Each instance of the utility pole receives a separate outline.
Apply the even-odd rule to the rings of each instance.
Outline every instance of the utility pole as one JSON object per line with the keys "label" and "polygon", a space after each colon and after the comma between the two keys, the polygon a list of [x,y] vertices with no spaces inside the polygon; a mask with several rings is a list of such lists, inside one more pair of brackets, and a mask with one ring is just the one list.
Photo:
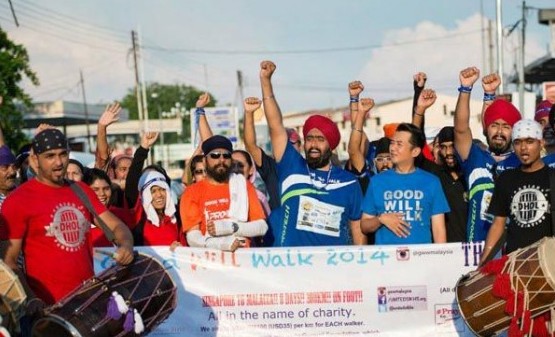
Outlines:
{"label": "utility pole", "polygon": [[241,105],[244,99],[243,88],[243,76],[241,71],[239,70],[237,70],[237,75],[238,91],[240,102],[239,106]]}
{"label": "utility pole", "polygon": [[519,103],[519,112],[524,113],[525,106],[524,101],[524,94],[525,76],[524,72],[525,58],[525,41],[526,19],[526,13],[527,9],[525,0],[523,0],[522,3],[521,33],[520,36],[520,59],[518,63],[518,81]]}
{"label": "utility pole", "polygon": [[87,137],[88,151],[92,153],[92,148],[90,131],[90,127],[88,110],[85,92],[84,79],[82,70],[80,70],[80,82],[82,90],[83,104],[84,108],[85,120],[86,125]]}
{"label": "utility pole", "polygon": [[480,29],[481,35],[482,59],[482,67],[481,67],[485,73],[487,73],[486,66],[487,53],[485,40],[486,38],[486,32],[484,26],[484,17],[483,0],[480,0],[480,25],[481,31]]}
{"label": "utility pole", "polygon": [[493,31],[493,27],[492,20],[488,20],[488,37],[489,55],[488,60],[489,58],[489,68],[486,74],[493,73],[494,71],[494,60],[493,56],[494,54]]}
{"label": "utility pole", "polygon": [[503,60],[504,62],[503,49],[503,37],[502,14],[502,0],[496,0],[496,16],[497,38],[497,72],[501,79],[501,93],[505,93],[504,69]]}
{"label": "utility pole", "polygon": [[139,77],[137,47],[137,38],[136,33],[133,29],[131,32],[132,42],[132,47],[134,64],[135,82],[135,90],[137,102],[138,113],[138,117],[141,122],[144,120],[143,112],[141,94]]}

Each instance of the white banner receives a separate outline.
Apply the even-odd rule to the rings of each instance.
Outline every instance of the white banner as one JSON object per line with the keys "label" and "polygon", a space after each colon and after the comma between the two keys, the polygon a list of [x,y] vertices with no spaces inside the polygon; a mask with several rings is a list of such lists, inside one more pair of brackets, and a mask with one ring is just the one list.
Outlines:
{"label": "white banner", "polygon": [[[178,307],[162,325],[148,336],[165,336],[169,335],[209,337],[254,336],[407,336],[473,336],[461,317],[456,303],[454,290],[457,280],[464,274],[476,268],[483,243],[458,243],[437,245],[413,245],[405,247],[381,246],[311,247],[265,249],[261,248],[243,249],[233,253],[181,247],[173,253],[166,247],[139,247],[138,251],[157,258],[167,267],[178,287]],[[103,257],[97,263],[98,272],[112,263],[109,258]]]}

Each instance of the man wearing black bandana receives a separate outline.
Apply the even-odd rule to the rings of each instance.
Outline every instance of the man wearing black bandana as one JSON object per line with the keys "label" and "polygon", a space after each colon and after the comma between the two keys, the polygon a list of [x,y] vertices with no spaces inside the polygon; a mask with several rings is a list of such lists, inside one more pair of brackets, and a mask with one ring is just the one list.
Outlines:
{"label": "man wearing black bandana", "polygon": [[[34,138],[32,144],[33,154],[28,158],[38,168],[37,176],[21,186],[8,196],[4,204],[2,219],[6,225],[2,232],[4,262],[19,274],[28,296],[27,314],[35,315],[46,305],[52,305],[94,275],[92,252],[88,233],[94,218],[71,188],[68,182],[64,179],[69,159],[69,152],[66,137],[58,130],[51,127],[38,133]],[[129,264],[133,258],[133,242],[131,234],[125,225],[102,205],[94,193],[86,184],[79,182],[79,186],[85,193],[98,215],[114,233],[115,241],[118,247],[113,257],[119,264]],[[19,268],[17,262],[20,252],[25,257],[24,274]]]}

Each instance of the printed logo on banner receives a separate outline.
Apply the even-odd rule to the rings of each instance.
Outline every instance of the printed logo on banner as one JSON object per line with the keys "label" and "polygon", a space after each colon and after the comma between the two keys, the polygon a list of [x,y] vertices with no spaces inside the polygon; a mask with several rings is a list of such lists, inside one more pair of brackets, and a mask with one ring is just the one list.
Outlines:
{"label": "printed logo on banner", "polygon": [[404,286],[384,287],[382,286],[377,288],[377,292],[378,312],[403,311],[412,311],[427,310],[427,286]]}
{"label": "printed logo on banner", "polygon": [[387,297],[386,288],[384,287],[378,287],[377,296],[378,308],[378,312],[387,312]]}
{"label": "printed logo on banner", "polygon": [[396,257],[398,261],[406,261],[410,260],[410,249],[407,247],[399,247],[398,249],[397,247],[397,252]]}
{"label": "printed logo on banner", "polygon": [[435,320],[437,331],[451,332],[454,330],[458,332],[464,332],[466,328],[465,329],[465,324],[459,309],[456,304],[435,304]]}

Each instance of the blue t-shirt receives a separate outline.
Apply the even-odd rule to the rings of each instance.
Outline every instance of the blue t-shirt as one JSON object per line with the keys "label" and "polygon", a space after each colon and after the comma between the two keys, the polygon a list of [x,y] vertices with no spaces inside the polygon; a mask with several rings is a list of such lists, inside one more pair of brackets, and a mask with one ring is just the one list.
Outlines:
{"label": "blue t-shirt", "polygon": [[272,211],[271,221],[275,239],[274,246],[280,247],[287,246],[306,246],[345,245],[352,244],[352,237],[350,229],[350,221],[360,220],[362,194],[361,189],[356,177],[352,174],[336,166],[331,167],[331,171],[313,170],[308,167],[305,159],[288,143],[281,161],[277,163],[281,206],[275,216]]}
{"label": "blue t-shirt", "polygon": [[552,153],[547,155],[542,158],[543,161],[548,167],[555,168],[555,153]]}
{"label": "blue t-shirt", "polygon": [[363,201],[362,208],[364,213],[375,216],[385,213],[404,213],[404,220],[411,225],[410,234],[407,238],[399,237],[384,225],[380,226],[376,233],[376,244],[409,244],[432,243],[431,217],[435,215],[449,212],[450,210],[439,179],[434,175],[416,167],[414,172],[406,174],[401,174],[392,169],[373,176]]}
{"label": "blue t-shirt", "polygon": [[493,220],[493,216],[487,213],[494,187],[494,172],[496,177],[505,170],[518,167],[521,163],[515,153],[511,152],[506,158],[497,163],[489,151],[481,149],[478,145],[474,144],[471,147],[468,158],[464,161],[461,160],[461,164],[468,189],[468,198],[469,202],[468,207],[467,238],[468,242],[484,241]]}

